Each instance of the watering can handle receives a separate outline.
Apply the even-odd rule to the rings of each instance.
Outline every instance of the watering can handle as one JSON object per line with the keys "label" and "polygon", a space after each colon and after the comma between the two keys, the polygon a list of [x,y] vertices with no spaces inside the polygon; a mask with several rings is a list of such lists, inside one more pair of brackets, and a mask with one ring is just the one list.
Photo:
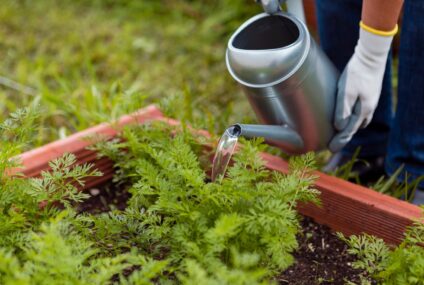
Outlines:
{"label": "watering can handle", "polygon": [[281,9],[280,5],[284,2],[286,2],[288,12],[289,12],[295,16],[300,20],[305,23],[305,17],[303,5],[303,1],[301,0],[256,0],[257,3],[261,3],[263,8],[265,12],[269,14],[273,14],[277,13],[281,11]]}
{"label": "watering can handle", "polygon": [[256,0],[256,2],[262,4],[262,6],[265,12],[269,14],[274,14],[280,12],[281,10],[280,6],[283,1],[286,1],[284,0]]}

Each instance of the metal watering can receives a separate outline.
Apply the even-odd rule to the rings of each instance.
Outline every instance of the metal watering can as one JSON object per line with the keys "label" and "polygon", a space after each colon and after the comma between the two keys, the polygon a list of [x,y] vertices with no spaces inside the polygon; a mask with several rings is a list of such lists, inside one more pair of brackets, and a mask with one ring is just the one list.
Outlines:
{"label": "metal watering can", "polygon": [[333,126],[333,118],[335,105],[337,82],[339,75],[337,70],[314,41],[304,23],[292,15],[279,11],[274,14],[262,13],[246,21],[231,37],[228,43],[226,58],[227,68],[234,79],[240,83],[255,113],[262,125],[235,124],[231,128],[234,134],[249,138],[258,137],[264,137],[267,142],[280,148],[290,154],[299,154],[326,149],[335,132]]}

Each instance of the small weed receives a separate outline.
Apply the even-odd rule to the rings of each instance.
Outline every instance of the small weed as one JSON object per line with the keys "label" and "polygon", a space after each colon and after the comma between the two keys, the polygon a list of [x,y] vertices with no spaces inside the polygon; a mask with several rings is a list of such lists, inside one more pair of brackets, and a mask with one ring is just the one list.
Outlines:
{"label": "small weed", "polygon": [[362,163],[367,164],[367,162],[363,160],[358,159],[360,152],[360,148],[357,148],[349,161],[337,168],[331,173],[330,174],[340,178],[346,180],[356,181],[356,183],[360,184],[360,180],[358,175],[359,174],[352,170],[357,163]]}

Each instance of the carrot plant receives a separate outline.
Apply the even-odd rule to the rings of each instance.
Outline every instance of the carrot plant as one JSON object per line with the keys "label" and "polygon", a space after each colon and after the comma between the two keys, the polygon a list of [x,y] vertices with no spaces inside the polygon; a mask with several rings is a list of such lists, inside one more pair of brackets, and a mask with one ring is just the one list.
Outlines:
{"label": "carrot plant", "polygon": [[98,244],[104,254],[113,254],[130,250],[135,247],[140,252],[155,259],[168,260],[168,276],[160,277],[169,280],[175,278],[184,283],[199,284],[254,284],[263,282],[271,275],[288,267],[293,261],[292,253],[297,247],[296,234],[299,228],[296,206],[299,201],[318,201],[318,192],[310,187],[314,179],[310,172],[313,162],[311,155],[291,160],[291,174],[285,175],[266,170],[257,152],[260,147],[260,141],[245,144],[243,148],[234,158],[234,165],[228,170],[228,177],[215,183],[209,182],[205,172],[209,154],[189,131],[182,130],[174,135],[169,126],[156,125],[133,127],[124,130],[121,140],[100,143],[97,147],[100,153],[114,160],[117,173],[116,180],[130,184],[131,197],[124,211],[115,210],[98,216],[84,215],[77,218],[77,225],[89,240]]}
{"label": "carrot plant", "polygon": [[[358,236],[354,235],[347,238],[340,234],[339,235],[350,247],[349,252],[359,258],[353,263],[353,267],[365,270],[376,280],[381,284],[393,285],[410,284],[423,284],[424,278],[424,224],[422,219],[416,221],[413,225],[409,227],[405,233],[405,237],[401,244],[395,248],[391,248],[385,244],[383,240],[369,235],[362,235]],[[362,284],[371,284],[369,280],[366,276],[361,276]]]}
{"label": "carrot plant", "polygon": [[11,169],[19,166],[19,161],[15,157],[25,146],[34,130],[38,115],[34,108],[25,108],[11,114],[10,118],[0,125],[0,284],[104,284],[110,282],[113,277],[118,281],[123,270],[133,266],[144,266],[149,272],[141,270],[136,276],[130,276],[124,280],[129,284],[141,284],[134,280],[148,280],[164,266],[165,262],[156,262],[142,256],[129,253],[119,254],[112,257],[98,257],[98,250],[95,245],[74,229],[71,222],[76,215],[72,205],[86,198],[86,195],[77,191],[76,185],[84,185],[84,179],[90,176],[97,176],[102,175],[89,164],[74,167],[75,156],[68,154],[50,163],[52,172],[43,172],[40,178],[34,178],[28,179],[19,174],[11,175]]}
{"label": "carrot plant", "polygon": [[76,212],[75,205],[87,198],[86,194],[77,191],[76,185],[83,185],[86,177],[102,175],[89,164],[75,166],[75,156],[68,154],[52,162],[50,172],[45,172],[38,178],[26,178],[19,174],[11,175],[10,169],[20,163],[14,158],[29,138],[37,117],[30,108],[14,113],[0,128],[2,141],[1,157],[0,212],[0,284],[151,284],[155,283],[200,284],[269,284],[272,275],[283,270],[293,263],[292,253],[297,247],[296,234],[300,228],[295,207],[299,201],[318,202],[318,192],[310,187],[314,179],[310,172],[313,167],[313,156],[309,155],[291,160],[291,174],[285,175],[266,170],[257,152],[261,149],[261,141],[247,142],[236,156],[226,178],[214,183],[208,181],[209,154],[202,145],[205,139],[196,137],[184,128],[176,132],[164,125],[132,127],[125,130],[119,140],[100,142],[97,146],[99,152],[115,161],[117,183],[130,185],[131,197],[125,210],[115,210],[97,215]]}

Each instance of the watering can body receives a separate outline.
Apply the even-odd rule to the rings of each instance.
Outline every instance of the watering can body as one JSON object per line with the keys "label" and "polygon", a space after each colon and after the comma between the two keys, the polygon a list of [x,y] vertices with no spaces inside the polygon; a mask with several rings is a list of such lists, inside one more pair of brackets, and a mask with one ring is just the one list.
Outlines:
{"label": "watering can body", "polygon": [[325,149],[334,134],[333,121],[337,83],[339,75],[337,70],[321,50],[310,35],[304,23],[289,14],[281,12],[273,15],[262,13],[248,20],[233,34],[229,41],[226,56],[227,67],[232,77],[240,83],[258,119],[262,125],[253,125],[237,124],[241,135],[247,137],[264,137],[268,143],[272,144],[291,154],[298,154]]}

